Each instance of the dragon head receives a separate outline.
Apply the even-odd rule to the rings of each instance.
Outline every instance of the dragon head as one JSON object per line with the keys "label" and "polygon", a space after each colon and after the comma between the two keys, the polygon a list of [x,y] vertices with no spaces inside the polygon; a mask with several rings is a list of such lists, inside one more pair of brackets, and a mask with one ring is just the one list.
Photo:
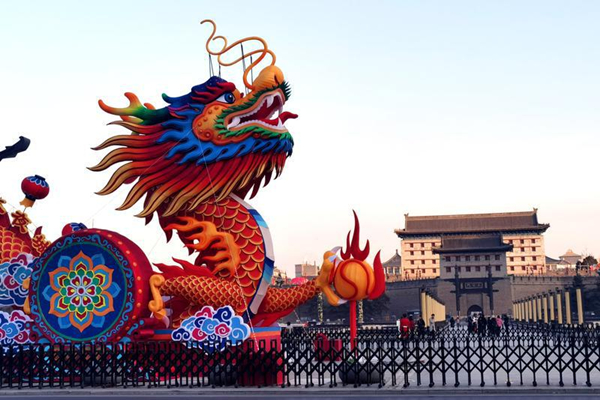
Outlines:
{"label": "dragon head", "polygon": [[[147,218],[160,207],[160,214],[167,216],[182,210],[192,210],[207,199],[221,200],[232,193],[244,199],[251,191],[251,198],[257,193],[264,178],[264,187],[270,182],[273,172],[278,178],[288,156],[292,155],[293,139],[283,123],[297,115],[282,110],[290,95],[290,88],[279,68],[272,64],[264,68],[251,85],[246,84],[252,90],[245,96],[233,84],[215,76],[204,83],[193,87],[188,94],[178,97],[162,96],[168,106],[157,110],[149,103],[142,104],[133,93],[124,93],[131,103],[125,108],[110,107],[100,100],[99,105],[106,112],[120,116],[122,120],[111,123],[130,129],[131,134],[111,137],[94,150],[99,150],[114,146],[119,146],[104,157],[102,161],[90,170],[101,171],[119,163],[124,163],[113,174],[104,188],[98,193],[102,195],[110,194],[125,184],[133,184],[120,210],[128,209],[145,196],[144,209],[138,216]],[[245,84],[248,69],[243,76]]]}

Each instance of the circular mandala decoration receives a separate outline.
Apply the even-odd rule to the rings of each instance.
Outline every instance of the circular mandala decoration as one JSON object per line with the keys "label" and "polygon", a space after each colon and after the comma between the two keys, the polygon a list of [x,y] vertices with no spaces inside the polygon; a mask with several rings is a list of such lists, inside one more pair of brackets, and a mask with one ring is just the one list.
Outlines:
{"label": "circular mandala decoration", "polygon": [[148,315],[147,306],[149,298],[148,280],[153,270],[141,249],[128,239],[116,233],[104,230],[92,229],[84,229],[64,236],[53,243],[35,263],[31,277],[30,302],[32,316],[37,329],[46,338],[52,342],[119,341],[134,323]]}

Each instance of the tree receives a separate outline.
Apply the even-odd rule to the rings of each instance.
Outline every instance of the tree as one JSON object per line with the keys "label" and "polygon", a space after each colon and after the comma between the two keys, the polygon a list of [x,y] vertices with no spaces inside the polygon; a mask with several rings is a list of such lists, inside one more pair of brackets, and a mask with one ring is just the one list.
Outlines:
{"label": "tree", "polygon": [[590,266],[597,265],[598,263],[597,259],[592,256],[593,255],[588,255],[582,260],[581,264],[585,266]]}

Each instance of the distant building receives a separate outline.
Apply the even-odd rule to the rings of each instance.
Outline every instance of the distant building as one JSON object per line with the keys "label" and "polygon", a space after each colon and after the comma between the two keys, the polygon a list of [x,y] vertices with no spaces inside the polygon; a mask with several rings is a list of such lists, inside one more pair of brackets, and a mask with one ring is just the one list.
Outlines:
{"label": "distant building", "polygon": [[295,267],[295,277],[316,277],[318,274],[319,267],[317,265],[315,261],[313,264],[306,263],[300,264],[296,264]]}
{"label": "distant building", "polygon": [[[537,208],[532,211],[500,213],[428,216],[411,216],[405,214],[405,228],[394,231],[401,240],[401,272],[403,280],[420,279],[428,279],[440,276],[440,254],[433,251],[442,247],[442,238],[448,238],[467,235],[472,236],[493,234],[501,236],[504,243],[512,246],[512,250],[506,252],[506,260],[507,274],[512,275],[542,274],[546,271],[544,242],[543,233],[548,229],[549,225],[539,223],[537,217]],[[479,260],[479,268],[484,268],[490,263],[485,258]],[[472,268],[478,266],[471,263]]]}
{"label": "distant building", "polygon": [[554,259],[550,257],[546,256],[545,259],[546,266],[546,270],[549,271],[555,272],[559,269],[559,265],[561,261],[560,259]]}
{"label": "distant building", "polygon": [[401,257],[397,249],[395,254],[389,259],[382,264],[386,277],[386,281],[396,281],[401,279]]}
{"label": "distant building", "polygon": [[513,245],[504,243],[502,236],[499,234],[480,234],[478,235],[473,235],[442,237],[441,246],[433,249],[433,253],[441,255],[441,270],[440,277],[443,279],[451,279],[457,276],[461,278],[478,278],[487,277],[491,274],[492,277],[507,277],[507,268],[506,253],[513,250]]}
{"label": "distant building", "polygon": [[507,261],[506,254],[513,250],[513,245],[505,243],[501,234],[497,233],[482,233],[473,235],[451,236],[443,236],[441,240],[441,246],[433,248],[433,253],[439,255],[441,269],[438,295],[443,299],[449,313],[453,314],[460,313],[468,315],[475,313],[494,314],[498,310],[504,313],[511,307],[511,300],[510,281],[507,275]]}
{"label": "distant building", "polygon": [[273,272],[272,281],[272,285],[277,285],[278,281],[282,281],[282,284],[288,284],[289,282],[288,276],[286,271],[281,269],[277,267],[275,267]]}
{"label": "distant building", "polygon": [[573,252],[572,249],[568,249],[566,253],[560,256],[560,259],[559,268],[564,268],[575,267],[578,261],[582,260],[582,256]]}

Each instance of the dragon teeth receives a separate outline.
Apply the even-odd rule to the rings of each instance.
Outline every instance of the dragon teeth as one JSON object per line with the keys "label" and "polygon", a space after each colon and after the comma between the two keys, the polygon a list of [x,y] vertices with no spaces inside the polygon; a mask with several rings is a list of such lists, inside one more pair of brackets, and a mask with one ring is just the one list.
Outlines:
{"label": "dragon teeth", "polygon": [[227,129],[229,129],[238,126],[240,122],[240,118],[236,116],[236,117],[233,118],[231,122],[227,127]]}
{"label": "dragon teeth", "polygon": [[[227,129],[236,128],[240,128],[252,124],[256,124],[261,125],[267,128],[274,129],[284,129],[285,127],[279,118],[283,110],[282,102],[281,97],[279,93],[275,93],[265,98],[264,98],[260,104],[255,110],[244,115],[236,116],[232,118],[231,122],[227,125]],[[242,123],[240,118],[245,118],[247,119],[257,114],[266,103],[266,107],[269,108],[272,106],[276,97],[280,100],[280,104],[278,108],[272,112],[270,114],[267,118],[277,118],[278,120],[276,125],[267,124],[261,120],[251,119],[253,120],[247,120]]]}

